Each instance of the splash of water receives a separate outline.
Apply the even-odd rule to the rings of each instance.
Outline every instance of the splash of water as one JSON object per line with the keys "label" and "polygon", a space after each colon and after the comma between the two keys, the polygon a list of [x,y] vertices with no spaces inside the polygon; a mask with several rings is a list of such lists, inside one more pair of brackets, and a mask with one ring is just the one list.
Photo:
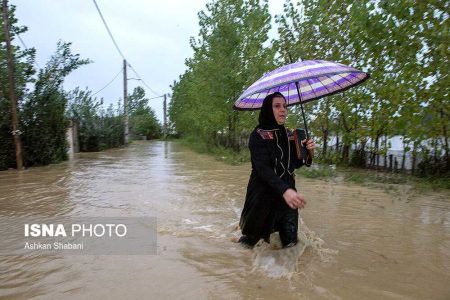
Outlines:
{"label": "splash of water", "polygon": [[303,253],[306,247],[304,243],[300,241],[294,246],[287,248],[281,248],[281,242],[277,234],[271,234],[271,244],[261,241],[255,246],[254,251],[253,269],[252,272],[261,271],[271,278],[290,277],[297,271],[297,263],[299,258]]}
{"label": "splash of water", "polygon": [[299,216],[299,224],[298,243],[294,246],[287,248],[282,248],[281,241],[277,232],[270,236],[270,245],[262,240],[254,247],[253,272],[261,271],[269,277],[274,278],[286,277],[290,278],[296,273],[298,273],[298,263],[306,248],[309,247],[320,257],[320,260],[325,262],[330,261],[333,255],[337,254],[336,250],[330,249],[324,247],[325,242],[313,231],[309,229],[301,218]]}

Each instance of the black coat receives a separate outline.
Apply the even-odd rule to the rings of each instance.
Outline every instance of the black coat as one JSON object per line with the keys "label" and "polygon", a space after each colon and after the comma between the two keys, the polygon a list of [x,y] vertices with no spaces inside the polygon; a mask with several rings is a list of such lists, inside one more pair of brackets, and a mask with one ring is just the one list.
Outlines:
{"label": "black coat", "polygon": [[[240,225],[242,234],[258,238],[268,238],[272,232],[277,231],[275,222],[278,214],[292,209],[287,205],[282,195],[289,188],[295,189],[295,178],[294,169],[302,166],[303,162],[297,159],[293,139],[292,133],[284,129],[263,130],[257,126],[250,136],[249,143],[249,147],[251,155],[252,171],[249,180],[245,202],[240,221]],[[287,134],[289,143],[287,143],[282,140],[286,141]],[[294,214],[298,216],[297,208]]]}

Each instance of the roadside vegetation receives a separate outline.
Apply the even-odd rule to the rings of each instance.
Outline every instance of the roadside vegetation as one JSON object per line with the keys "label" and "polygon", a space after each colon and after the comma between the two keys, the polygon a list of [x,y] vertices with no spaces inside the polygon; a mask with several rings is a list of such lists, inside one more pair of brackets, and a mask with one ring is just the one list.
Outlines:
{"label": "roadside vegetation", "polygon": [[[208,152],[224,152],[224,157],[239,161],[245,156],[246,140],[257,123],[257,112],[240,112],[231,110],[233,103],[246,88],[268,71],[276,67],[300,60],[321,59],[340,62],[370,73],[371,77],[367,82],[346,92],[308,103],[305,108],[311,133],[319,147],[317,151],[318,161],[327,165],[389,171],[418,176],[419,181],[443,182],[450,180],[449,133],[450,108],[448,79],[449,73],[449,41],[448,37],[450,1],[349,1],[286,0],[283,14],[274,17],[278,36],[274,39],[269,36],[272,18],[267,1],[223,0],[210,2],[199,14],[200,33],[190,40],[194,55],[186,60],[186,70],[172,86],[172,98],[169,109],[171,127],[181,138],[196,137],[195,146],[208,145]],[[388,155],[389,137],[402,136],[403,156],[395,159]],[[298,107],[292,107],[286,124],[291,128],[303,128]],[[350,175],[350,180],[360,180]]]}
{"label": "roadside vegetation", "polygon": [[[305,167],[296,170],[296,174],[301,177],[323,180],[333,182],[346,182],[354,184],[378,186],[384,188],[390,192],[396,192],[399,185],[408,185],[419,191],[430,191],[440,189],[450,189],[450,181],[448,177],[424,176],[420,176],[380,169],[380,170],[360,168],[342,165],[329,164],[319,160],[314,162],[313,166],[309,168]],[[250,154],[247,147],[238,152],[222,146],[212,146],[206,143],[200,141],[195,137],[169,139],[172,141],[180,144],[193,150],[198,153],[210,155],[219,161],[232,165],[250,164]]]}
{"label": "roadside vegetation", "polygon": [[[32,48],[26,49],[16,45],[17,36],[27,31],[26,26],[21,25],[15,15],[15,6],[9,5],[9,14],[10,34],[13,45],[14,74],[20,134],[23,153],[24,166],[29,167],[61,162],[68,158],[67,149],[66,132],[70,122],[75,123],[78,127],[80,151],[98,151],[113,147],[124,145],[124,118],[122,100],[118,100],[117,105],[104,106],[105,99],[98,99],[89,88],[83,90],[77,88],[71,91],[64,90],[63,83],[66,77],[75,70],[92,62],[86,58],[81,58],[79,54],[73,53],[70,42],[57,41],[55,51],[43,68],[37,67],[35,61],[36,49]],[[7,79],[6,46],[4,31],[3,19],[0,19],[0,161],[0,171],[16,167],[15,149],[12,132],[11,113],[11,102],[9,96],[9,84]],[[132,135],[156,138],[160,136],[161,127],[154,113],[149,107],[144,90],[138,86],[129,96],[129,127]]]}

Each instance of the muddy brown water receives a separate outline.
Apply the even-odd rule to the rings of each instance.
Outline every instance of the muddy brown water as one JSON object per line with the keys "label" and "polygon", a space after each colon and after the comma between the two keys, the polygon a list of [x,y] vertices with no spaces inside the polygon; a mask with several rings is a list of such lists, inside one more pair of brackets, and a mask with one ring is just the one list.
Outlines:
{"label": "muddy brown water", "polygon": [[450,299],[450,194],[444,191],[420,193],[398,184],[394,188],[361,186],[336,180],[326,181],[297,177],[297,188],[306,195],[307,207],[301,213],[300,244],[296,247],[281,251],[263,244],[253,251],[244,249],[234,242],[239,233],[235,229],[243,202],[251,165],[230,166],[204,155],[199,155],[173,142],[134,142],[127,148],[110,150],[99,153],[80,153],[72,160],[61,164],[25,170],[0,172],[0,217],[41,215],[82,217],[87,216],[157,216],[157,255],[84,255],[70,256],[10,255],[0,256],[0,299],[79,299],[83,298],[120,299]]}

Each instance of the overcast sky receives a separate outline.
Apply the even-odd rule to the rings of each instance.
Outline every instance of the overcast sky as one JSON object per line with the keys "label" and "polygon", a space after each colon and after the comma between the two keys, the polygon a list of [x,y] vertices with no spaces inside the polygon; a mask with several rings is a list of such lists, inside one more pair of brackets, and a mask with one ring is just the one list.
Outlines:
{"label": "overcast sky", "polygon": [[[206,0],[96,0],[123,54],[147,84],[159,95],[170,92],[170,86],[186,69],[184,63],[186,58],[191,57],[192,51],[189,45],[189,37],[198,35],[199,30],[197,13],[205,8]],[[103,87],[122,69],[122,59],[110,38],[92,0],[9,0],[10,4],[16,5],[16,15],[20,25],[28,26],[28,31],[21,36],[27,47],[36,47],[38,64],[43,67],[56,48],[57,41],[61,40],[72,43],[72,50],[83,58],[89,58],[94,62],[82,67],[68,76],[64,84],[67,91],[78,86],[82,88],[87,87],[95,93]],[[123,78],[120,74],[114,82],[96,96],[104,98],[106,104],[115,103],[123,94]],[[150,105],[155,111],[161,121],[163,114],[162,98],[150,100]],[[281,13],[284,0],[270,0],[270,9],[272,15]],[[128,88],[130,93],[139,81],[129,80]],[[156,95],[146,88],[146,92],[148,99]],[[136,77],[129,69],[128,77]]]}

